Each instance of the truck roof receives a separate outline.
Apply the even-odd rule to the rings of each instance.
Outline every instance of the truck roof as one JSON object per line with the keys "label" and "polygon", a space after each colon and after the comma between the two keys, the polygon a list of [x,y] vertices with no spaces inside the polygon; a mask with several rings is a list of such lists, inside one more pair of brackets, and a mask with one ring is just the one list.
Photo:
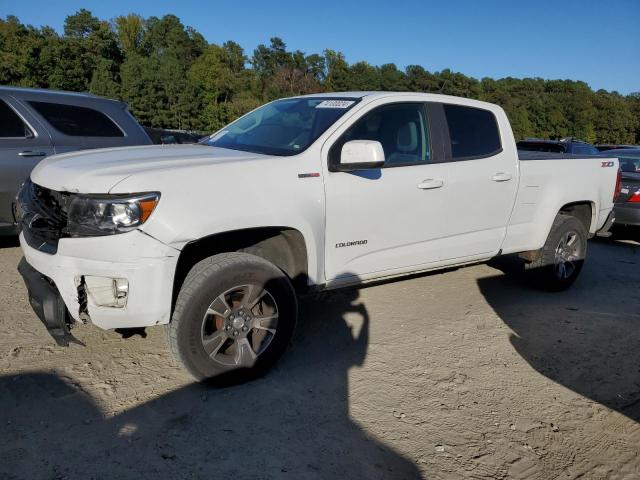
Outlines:
{"label": "truck roof", "polygon": [[316,93],[290,97],[293,98],[316,98],[320,97],[356,98],[366,98],[370,99],[385,98],[396,96],[400,96],[405,97],[410,96],[414,96],[418,99],[440,102],[449,101],[455,103],[462,101],[466,105],[474,105],[487,107],[489,106],[496,107],[495,104],[469,98],[425,92],[380,91],[350,91],[346,92],[330,92]]}

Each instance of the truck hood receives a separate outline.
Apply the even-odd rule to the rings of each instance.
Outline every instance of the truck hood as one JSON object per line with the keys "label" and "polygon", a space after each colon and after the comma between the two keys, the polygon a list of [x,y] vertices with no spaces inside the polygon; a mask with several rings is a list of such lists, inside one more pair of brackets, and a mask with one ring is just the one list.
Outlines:
{"label": "truck hood", "polygon": [[109,193],[118,183],[135,174],[155,172],[223,163],[248,161],[266,157],[262,155],[195,144],[189,145],[160,145],[102,149],[81,151],[51,156],[40,162],[30,175],[34,183],[53,190],[78,193]]}

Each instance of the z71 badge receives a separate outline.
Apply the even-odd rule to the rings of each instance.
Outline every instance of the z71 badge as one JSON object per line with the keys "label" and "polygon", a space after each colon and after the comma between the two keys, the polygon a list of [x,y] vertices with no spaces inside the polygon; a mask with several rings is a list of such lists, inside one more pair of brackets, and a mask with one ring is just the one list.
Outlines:
{"label": "z71 badge", "polygon": [[613,167],[615,163],[616,162],[610,161],[603,161],[601,162],[601,166],[602,168],[609,167]]}

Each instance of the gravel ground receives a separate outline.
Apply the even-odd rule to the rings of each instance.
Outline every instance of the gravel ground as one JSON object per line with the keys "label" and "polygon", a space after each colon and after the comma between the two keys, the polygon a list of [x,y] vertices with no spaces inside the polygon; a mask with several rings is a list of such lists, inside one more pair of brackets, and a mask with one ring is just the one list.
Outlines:
{"label": "gravel ground", "polygon": [[13,242],[3,240],[0,249],[0,479],[152,478],[157,479],[250,479],[505,478],[556,479],[640,478],[640,250],[637,241],[590,241],[588,259],[580,279],[570,291],[557,294],[536,292],[497,268],[483,265],[304,299],[301,319],[293,347],[270,375],[248,384],[224,389],[207,388],[193,383],[173,362],[165,345],[163,328],[148,329],[148,338],[126,338],[88,326],[73,330],[86,347],[56,348],[30,309],[24,287],[15,269],[21,255]]}

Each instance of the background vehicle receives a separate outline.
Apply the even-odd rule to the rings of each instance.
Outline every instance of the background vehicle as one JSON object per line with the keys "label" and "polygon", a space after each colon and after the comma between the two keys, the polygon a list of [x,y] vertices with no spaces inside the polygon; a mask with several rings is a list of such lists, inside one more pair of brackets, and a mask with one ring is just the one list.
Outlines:
{"label": "background vehicle", "polygon": [[126,104],[86,94],[36,89],[0,86],[0,234],[16,234],[12,208],[18,188],[28,177],[34,166],[48,155],[86,149],[151,144],[151,140],[128,111]]}
{"label": "background vehicle", "polygon": [[531,138],[517,142],[517,146],[518,150],[531,151],[548,152],[563,153],[579,155],[595,155],[599,153],[599,150],[591,144],[583,141],[571,138],[566,138],[559,140],[548,140]]}
{"label": "background vehicle", "polygon": [[625,149],[636,149],[640,148],[640,146],[636,145],[622,144],[600,144],[594,146],[601,152],[614,150]]}
{"label": "background vehicle", "polygon": [[622,175],[621,193],[614,207],[616,225],[627,225],[640,226],[640,148],[636,149],[618,149],[613,152],[607,152],[608,156],[614,156],[618,158]]}
{"label": "background vehicle", "polygon": [[311,95],[275,101],[249,113],[210,137],[205,144],[107,150],[51,157],[36,168],[18,196],[23,229],[21,243],[25,257],[20,265],[35,311],[61,345],[71,341],[70,324],[89,321],[102,328],[129,328],[168,324],[169,345],[187,370],[199,379],[259,374],[269,368],[286,349],[297,317],[296,293],[317,289],[330,289],[440,268],[482,262],[503,254],[520,254],[538,285],[555,292],[569,287],[580,273],[589,237],[609,227],[618,177],[618,160],[532,152],[518,153],[507,116],[499,106],[469,99],[429,94],[355,92]]}
{"label": "background vehicle", "polygon": [[144,129],[151,139],[154,144],[183,144],[196,143],[204,136],[203,134],[199,135],[193,132],[181,130],[144,127]]}

